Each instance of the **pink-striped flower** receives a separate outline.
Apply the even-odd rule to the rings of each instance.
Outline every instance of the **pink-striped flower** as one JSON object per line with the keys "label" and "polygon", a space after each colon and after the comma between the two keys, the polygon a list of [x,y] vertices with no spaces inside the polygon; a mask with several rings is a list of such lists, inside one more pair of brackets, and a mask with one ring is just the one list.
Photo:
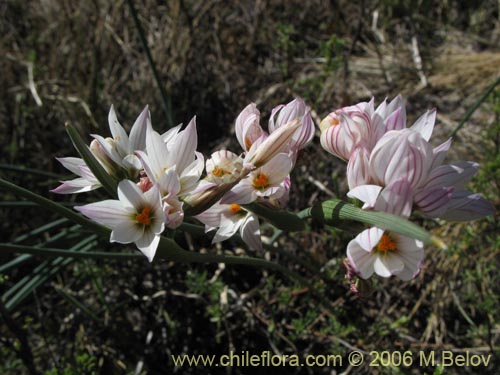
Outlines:
{"label": "pink-striped flower", "polygon": [[158,186],[156,184],[146,192],[142,192],[136,184],[129,180],[122,180],[118,186],[118,196],[119,200],[107,200],[76,207],[74,208],[91,219],[111,229],[110,242],[116,242],[125,244],[133,242],[142,253],[147,257],[150,262],[153,260],[160,238],[160,233],[163,232],[165,224],[165,215]]}
{"label": "pink-striped flower", "polygon": [[260,119],[260,112],[256,107],[255,103],[250,103],[238,116],[235,122],[235,131],[237,139],[241,146],[244,151],[249,151],[253,143],[265,133],[259,123]]}
{"label": "pink-striped flower", "polygon": [[381,186],[388,186],[391,182],[403,178],[407,180],[412,188],[416,188],[427,179],[433,162],[433,150],[431,146],[423,136],[418,132],[408,129],[396,131],[391,131],[387,133],[377,142],[370,155],[368,168],[370,172],[371,183]]}
{"label": "pink-striped flower", "polygon": [[[389,277],[394,275],[405,281],[412,279],[418,274],[422,266],[424,254],[423,242],[378,228],[373,227],[363,231],[350,241],[347,248],[347,254],[350,264],[358,275],[366,280],[375,273],[382,277]],[[409,182],[403,179],[393,182],[385,188],[374,185],[364,185],[356,187],[349,192],[348,196],[359,199],[364,202],[363,209],[370,209],[387,212],[406,218],[411,214],[412,206],[412,191]]]}
{"label": "pink-striped flower", "polygon": [[443,165],[443,161],[451,145],[451,138],[439,146],[433,149],[433,156],[431,169],[427,177],[416,190],[414,200],[415,204],[422,213],[429,217],[439,218],[457,221],[469,221],[489,215],[494,212],[494,207],[479,194],[474,193],[465,189],[465,186],[477,172],[479,166],[477,163],[469,161],[461,161]]}
{"label": "pink-striped flower", "polygon": [[281,127],[292,122],[296,119],[300,120],[300,125],[293,135],[289,143],[290,150],[295,153],[306,146],[313,138],[315,129],[313,121],[310,113],[310,109],[301,98],[296,98],[286,105],[279,105],[273,109],[269,121],[269,132],[272,133]]}
{"label": "pink-striped flower", "polygon": [[321,136],[321,145],[325,150],[346,161],[350,159],[352,153],[360,144],[370,152],[379,139],[388,131],[403,129],[406,125],[406,114],[404,104],[401,96],[398,96],[389,103],[385,99],[375,110],[373,97],[370,102],[362,102],[355,105],[341,108],[331,113],[322,120],[320,124]]}

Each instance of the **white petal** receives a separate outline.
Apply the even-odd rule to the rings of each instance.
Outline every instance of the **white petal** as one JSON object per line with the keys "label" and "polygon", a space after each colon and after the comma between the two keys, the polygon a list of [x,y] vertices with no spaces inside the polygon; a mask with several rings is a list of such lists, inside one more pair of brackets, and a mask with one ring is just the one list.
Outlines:
{"label": "white petal", "polygon": [[389,277],[396,274],[400,272],[404,269],[404,263],[402,259],[396,254],[391,253],[380,256],[378,256],[374,263],[374,268],[375,272],[380,276],[385,277]]}
{"label": "white petal", "polygon": [[355,198],[365,203],[362,209],[373,208],[375,205],[376,201],[379,194],[383,187],[376,185],[362,185],[354,188],[350,190],[346,195],[351,198]]}
{"label": "white petal", "polygon": [[129,141],[128,136],[122,126],[118,121],[113,105],[112,105],[108,116],[108,120],[111,133],[119,149],[122,154],[127,154],[129,151]]}
{"label": "white petal", "polygon": [[454,163],[440,166],[432,170],[425,184],[426,188],[437,187],[452,186],[458,188],[463,188],[464,185],[471,180],[473,176],[478,172],[479,164],[472,162],[456,162]]}
{"label": "white petal", "polygon": [[441,217],[447,209],[449,203],[453,194],[454,188],[452,187],[437,187],[435,188],[427,188],[420,191],[415,195],[415,203],[424,214],[430,217]]}
{"label": "white petal", "polygon": [[110,242],[116,242],[124,244],[134,242],[140,238],[143,234],[144,230],[144,226],[140,224],[135,223],[132,219],[128,219],[130,220],[123,221],[113,228],[110,239]]}
{"label": "white petal", "polygon": [[363,231],[356,236],[354,240],[358,243],[361,248],[370,253],[375,247],[383,236],[384,232],[381,228],[373,227]]}
{"label": "white petal", "polygon": [[141,169],[142,164],[140,159],[135,155],[131,154],[126,156],[122,159],[122,164],[125,168],[129,170],[133,170],[137,171]]}
{"label": "white petal", "polygon": [[411,215],[413,202],[413,193],[410,184],[406,179],[402,178],[391,183],[381,191],[375,205],[375,210],[382,211],[407,218]]}
{"label": "white petal", "polygon": [[362,248],[355,239],[350,241],[347,247],[347,256],[351,264],[359,275],[361,278],[368,279],[372,275],[374,271],[373,264],[376,258],[376,256]]}
{"label": "white petal", "polygon": [[82,178],[77,178],[77,179],[65,181],[60,181],[63,183],[54,189],[50,190],[51,192],[59,194],[74,194],[78,193],[87,192],[101,187],[101,183],[94,183]]}
{"label": "white petal", "polygon": [[386,118],[385,123],[386,131],[396,130],[400,130],[405,128],[406,126],[406,115],[404,107],[396,109],[391,115],[390,115]]}
{"label": "white petal", "polygon": [[495,212],[495,208],[491,203],[486,200],[479,194],[475,194],[469,191],[459,191],[454,193],[446,211],[443,215],[439,216],[443,219],[457,221],[468,221],[478,219],[492,214]]}
{"label": "white petal", "polygon": [[196,118],[194,117],[183,131],[179,133],[174,144],[172,146],[168,153],[167,160],[166,158],[168,166],[176,165],[178,173],[181,174],[187,166],[191,164],[195,158],[195,153],[197,145]]}
{"label": "white petal", "polygon": [[129,221],[133,212],[126,209],[120,201],[116,200],[107,200],[89,204],[82,206],[76,206],[73,208],[91,219],[109,228],[113,228],[124,221]]}
{"label": "white petal", "polygon": [[280,153],[275,156],[268,162],[263,166],[261,167],[260,171],[253,172],[252,174],[261,173],[265,174],[268,178],[269,185],[275,185],[279,184],[288,176],[290,172],[293,167],[293,163],[288,154]]}
{"label": "white petal", "polygon": [[159,183],[161,194],[164,196],[168,194],[175,196],[179,193],[181,186],[178,176],[176,172],[175,166],[167,170],[166,173],[163,173],[158,183]]}
{"label": "white petal", "polygon": [[119,165],[123,164],[122,163],[122,157],[120,153],[118,152],[115,141],[114,140],[106,139],[99,135],[95,134],[91,134],[92,137],[99,143],[103,150],[106,155],[114,162]]}
{"label": "white petal", "polygon": [[240,227],[243,221],[243,220],[239,219],[233,220],[227,219],[223,219],[220,224],[221,225],[219,229],[216,233],[213,240],[213,243],[216,243],[221,242],[233,236]]}
{"label": "white petal", "polygon": [[151,127],[150,120],[150,115],[149,110],[147,105],[137,118],[131,129],[130,133],[130,137],[129,154],[137,150],[144,150],[146,146],[146,136],[148,131],[148,127]]}
{"label": "white petal", "polygon": [[347,171],[348,185],[350,189],[360,185],[364,185],[369,183],[370,179],[369,172],[369,151],[365,147],[359,146],[355,148],[350,157],[347,166]]}
{"label": "white petal", "polygon": [[207,210],[200,214],[194,217],[204,224],[212,228],[220,226],[221,216],[223,211],[228,209],[229,205],[223,205],[216,203],[211,207]]}
{"label": "white petal", "polygon": [[64,167],[73,173],[79,176],[81,176],[80,167],[85,166],[86,166],[86,164],[83,159],[74,157],[66,157],[62,158],[56,158]]}
{"label": "white petal", "polygon": [[164,169],[172,166],[175,164],[169,164],[170,153],[174,150],[168,150],[161,137],[157,132],[153,131],[148,131],[146,139],[146,147],[148,158],[148,163],[150,171],[153,173],[155,182],[159,180],[164,171]]}
{"label": "white petal", "polygon": [[148,258],[149,262],[152,262],[154,257],[160,240],[160,236],[153,233],[151,231],[145,230],[143,234],[135,243],[139,250]]}
{"label": "white petal", "polygon": [[136,184],[129,180],[122,180],[118,186],[118,197],[120,201],[126,207],[137,209],[141,209],[144,204],[144,199],[143,194],[139,187]]}
{"label": "white petal", "polygon": [[182,126],[182,124],[180,124],[170,129],[169,130],[161,135],[162,139],[167,146],[167,147],[173,143],[180,130]]}
{"label": "white petal", "polygon": [[241,226],[240,229],[241,236],[243,240],[250,249],[254,250],[258,250],[262,251],[263,249],[260,234],[260,229],[258,217],[252,214],[248,214],[245,220]]}
{"label": "white petal", "polygon": [[436,109],[432,109],[423,114],[410,128],[413,131],[420,133],[425,140],[429,141],[433,131],[436,118]]}
{"label": "white petal", "polygon": [[433,149],[433,159],[431,167],[431,169],[433,169],[441,165],[443,162],[445,158],[447,153],[451,146],[452,138],[449,138],[448,140]]}
{"label": "white petal", "polygon": [[232,188],[232,190],[225,194],[221,201],[222,204],[235,204],[233,203],[242,204],[247,204],[252,202],[256,200],[257,198],[255,191],[253,187],[247,178],[239,182],[236,186]]}

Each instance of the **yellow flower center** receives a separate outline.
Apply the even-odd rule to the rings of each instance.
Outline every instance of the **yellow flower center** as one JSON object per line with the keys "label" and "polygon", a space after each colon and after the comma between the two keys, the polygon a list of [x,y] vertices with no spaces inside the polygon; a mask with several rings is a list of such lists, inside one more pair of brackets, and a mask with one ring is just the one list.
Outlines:
{"label": "yellow flower center", "polygon": [[229,208],[230,212],[234,214],[234,213],[238,213],[238,212],[242,211],[242,209],[240,205],[236,204],[231,204]]}
{"label": "yellow flower center", "polygon": [[217,177],[221,177],[227,174],[231,174],[231,172],[222,168],[221,168],[218,166],[216,166],[212,171],[211,173],[215,176]]}
{"label": "yellow flower center", "polygon": [[266,175],[262,173],[258,173],[256,177],[253,180],[253,186],[257,189],[264,189],[269,185],[269,181],[267,176]]}
{"label": "yellow flower center", "polygon": [[142,209],[141,213],[136,215],[135,218],[136,221],[141,224],[146,225],[150,225],[151,221],[150,212],[151,212],[151,208],[150,207],[146,207]]}
{"label": "yellow flower center", "polygon": [[382,237],[379,241],[376,246],[376,250],[381,252],[396,251],[397,249],[397,245],[395,241],[386,233],[384,233]]}
{"label": "yellow flower center", "polygon": [[322,120],[320,124],[320,128],[321,132],[324,132],[325,131],[329,128],[340,124],[338,117],[334,117],[328,116]]}

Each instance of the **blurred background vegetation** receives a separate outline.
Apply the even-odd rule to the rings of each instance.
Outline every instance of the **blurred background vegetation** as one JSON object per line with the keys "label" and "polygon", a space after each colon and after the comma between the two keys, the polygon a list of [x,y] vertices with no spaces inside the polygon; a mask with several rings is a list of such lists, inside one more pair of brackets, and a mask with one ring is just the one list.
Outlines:
{"label": "blurred background vegetation", "polygon": [[[233,130],[234,118],[247,103],[256,101],[266,122],[272,107],[301,95],[313,109],[316,122],[335,108],[376,97],[376,103],[401,93],[406,97],[410,123],[428,108],[438,107],[438,119],[433,140],[434,146],[445,140],[500,73],[500,4],[497,0],[471,1],[367,1],[300,1],[134,0],[135,7],[167,98],[164,103],[127,1],[91,0],[5,0],[0,2],[0,176],[42,195],[66,204],[102,199],[101,191],[69,198],[47,192],[68,176],[54,157],[77,156],[62,126],[68,121],[84,133],[108,134],[107,113],[113,103],[123,125],[130,126],[143,107],[149,103],[154,127],[159,131],[197,116],[200,150],[206,155],[222,147],[238,151]],[[453,350],[493,356],[489,368],[445,368],[445,374],[497,374],[499,361],[500,227],[497,215],[476,222],[461,224],[415,219],[448,242],[448,251],[427,248],[425,266],[419,278],[407,284],[394,279],[374,281],[362,296],[351,293],[342,266],[346,244],[354,234],[312,224],[304,234],[280,237],[279,249],[315,264],[323,278],[279,253],[256,254],[284,264],[305,276],[333,306],[329,311],[319,304],[310,291],[272,272],[233,266],[148,263],[145,258],[124,261],[85,259],[49,259],[0,253],[1,324],[0,329],[0,374],[142,374],[253,373],[247,368],[220,369],[172,368],[169,354],[226,354],[229,350],[283,354],[345,354],[352,350],[425,351]],[[2,191],[0,206],[1,242],[79,250],[121,250],[48,212],[28,204]],[[499,207],[500,163],[500,90],[494,90],[456,134],[449,160],[474,160],[481,163],[481,171],[471,184]],[[290,210],[295,211],[332,196],[346,198],[345,165],[321,149],[317,138],[301,155],[293,177]],[[435,367],[351,368],[346,363],[337,368],[272,368],[272,373],[351,374],[440,374]],[[198,251],[242,253],[236,242],[211,247],[210,239],[177,232],[176,239],[187,248]],[[273,233],[264,227],[264,240]]]}

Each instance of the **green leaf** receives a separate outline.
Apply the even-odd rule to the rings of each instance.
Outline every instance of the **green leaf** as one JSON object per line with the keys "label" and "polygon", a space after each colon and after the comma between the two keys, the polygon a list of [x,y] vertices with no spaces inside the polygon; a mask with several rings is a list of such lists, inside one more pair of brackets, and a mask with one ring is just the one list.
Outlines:
{"label": "green leaf", "polygon": [[111,231],[107,228],[96,223],[84,217],[76,212],[50,200],[46,198],[0,178],[0,187],[5,189],[16,195],[36,203],[40,206],[56,213],[81,225],[103,236],[109,236]]}
{"label": "green leaf", "polygon": [[244,208],[261,217],[268,221],[277,228],[289,232],[305,230],[305,224],[301,217],[293,213],[286,211],[282,210],[272,209],[256,203],[252,203],[243,205]]}
{"label": "green leaf", "polygon": [[333,226],[338,226],[343,220],[354,220],[374,226],[406,236],[417,239],[427,244],[432,244],[442,248],[447,248],[442,241],[417,225],[410,222],[402,217],[383,212],[379,212],[363,210],[353,205],[337,199],[334,199],[323,202],[312,207],[310,212],[313,218],[325,224]]}
{"label": "green leaf", "polygon": [[120,259],[143,258],[143,255],[136,253],[105,252],[87,252],[73,251],[60,249],[29,246],[23,246],[0,243],[0,251],[21,253],[47,257],[59,257],[82,258],[107,259]]}
{"label": "green leaf", "polygon": [[78,132],[73,126],[67,123],[65,125],[67,132],[73,143],[75,147],[85,162],[99,182],[100,182],[110,196],[117,198],[117,181],[106,172],[106,171],[92,153],[87,145],[83,140]]}

